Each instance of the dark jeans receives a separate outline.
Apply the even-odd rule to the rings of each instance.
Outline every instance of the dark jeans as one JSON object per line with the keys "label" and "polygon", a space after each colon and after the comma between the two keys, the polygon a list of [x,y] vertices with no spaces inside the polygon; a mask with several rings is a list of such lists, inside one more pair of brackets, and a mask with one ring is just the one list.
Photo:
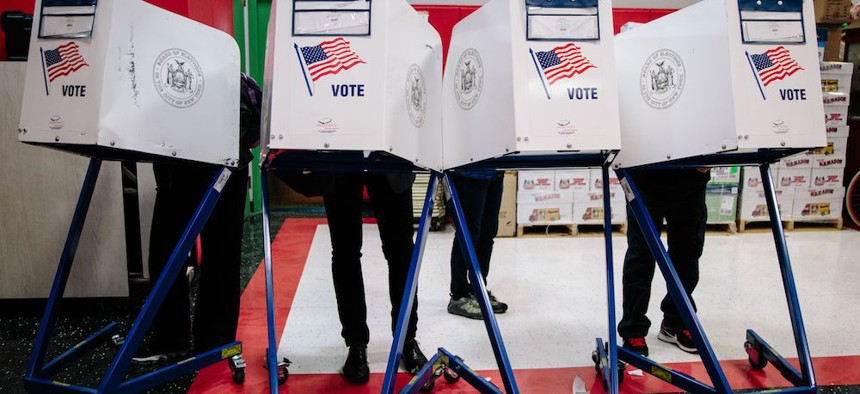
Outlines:
{"label": "dark jeans", "polygon": [[[705,191],[707,179],[690,182],[679,181],[668,174],[664,174],[666,178],[658,182],[649,177],[640,181],[640,177],[634,176],[642,198],[658,231],[662,231],[665,217],[668,246],[668,253],[694,309],[696,308],[692,295],[699,279],[699,259],[703,250],[707,216],[707,209],[705,203]],[[655,270],[655,260],[650,251],[636,219],[628,205],[629,229],[627,233],[628,248],[625,257],[623,271],[623,316],[618,326],[618,333],[622,338],[645,337],[649,329],[651,322],[646,316],[650,298],[651,285]],[[684,324],[671,297],[667,294],[663,299],[661,305],[665,321],[671,328],[683,328]]]}
{"label": "dark jeans", "polygon": [[[495,237],[498,231],[499,218],[498,217],[501,204],[503,188],[503,177],[499,176],[492,180],[475,179],[456,175],[452,176],[459,198],[465,220],[481,270],[482,278],[485,284],[488,273]],[[470,264],[464,257],[458,237],[454,237],[451,258],[451,271],[450,294],[453,299],[462,298],[474,293],[469,279],[468,270]]]}
{"label": "dark jeans", "polygon": [[[367,311],[361,265],[362,231],[362,186],[366,185],[375,214],[382,244],[382,250],[389,267],[389,295],[391,304],[392,330],[394,330],[406,283],[413,247],[412,193],[410,188],[401,193],[395,193],[384,175],[344,175],[339,177],[330,193],[324,196],[324,200],[332,244],[332,271],[339,316],[342,326],[342,334],[347,346],[367,345],[369,341],[369,329],[367,325]],[[415,300],[405,339],[414,339],[417,331],[417,300]]]}
{"label": "dark jeans", "polygon": [[[247,167],[235,170],[222,192],[218,202],[201,233],[202,259],[198,293],[194,313],[193,334],[195,351],[204,351],[234,341],[239,314],[241,250],[248,176]],[[151,278],[156,279],[166,265],[168,259],[214,176],[221,171],[221,167],[205,164],[181,162],[155,162],[154,167],[157,191],[151,231],[149,265]],[[189,350],[192,329],[188,282],[182,270],[176,279],[154,320],[152,349],[157,351],[176,352]]]}

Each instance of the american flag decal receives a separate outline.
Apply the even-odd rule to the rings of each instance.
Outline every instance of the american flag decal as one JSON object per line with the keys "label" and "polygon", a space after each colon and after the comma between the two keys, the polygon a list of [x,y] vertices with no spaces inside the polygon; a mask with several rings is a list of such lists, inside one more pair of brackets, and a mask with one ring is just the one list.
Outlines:
{"label": "american flag decal", "polygon": [[359,58],[357,54],[351,50],[349,43],[341,37],[333,40],[320,43],[319,45],[301,48],[301,53],[312,81],[316,81],[327,75],[337,74],[365,62]]}
{"label": "american flag decal", "polygon": [[775,81],[784,79],[803,69],[799,65],[791,56],[789,51],[785,47],[781,46],[765,52],[761,54],[754,54],[750,56],[763,86],[767,86],[771,83]]}
{"label": "american flag decal", "polygon": [[551,85],[560,80],[571,78],[592,68],[597,67],[582,55],[581,48],[572,43],[569,43],[563,46],[557,47],[552,50],[543,52],[536,52],[535,55],[546,78],[547,82]]}
{"label": "american flag decal", "polygon": [[44,51],[44,58],[48,81],[51,82],[60,77],[67,76],[88,65],[79,52],[79,48],[77,44],[73,42],[69,42],[54,49]]}

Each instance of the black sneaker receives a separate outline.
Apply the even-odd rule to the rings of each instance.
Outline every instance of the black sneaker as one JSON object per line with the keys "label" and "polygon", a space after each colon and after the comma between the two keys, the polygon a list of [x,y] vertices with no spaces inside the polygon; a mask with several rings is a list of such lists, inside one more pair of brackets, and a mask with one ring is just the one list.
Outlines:
{"label": "black sneaker", "polygon": [[644,357],[647,357],[649,354],[649,350],[646,341],[645,337],[634,337],[630,338],[623,338],[623,348],[627,349]]}
{"label": "black sneaker", "polygon": [[474,297],[466,296],[468,297],[456,298],[451,298],[448,305],[447,310],[449,313],[473,319],[482,320],[482,313],[479,305]]}
{"label": "black sneaker", "polygon": [[402,360],[405,369],[412,374],[416,374],[429,361],[420,349],[418,343],[414,338],[410,340],[406,340],[403,347]]}
{"label": "black sneaker", "polygon": [[357,345],[349,347],[348,355],[342,370],[342,375],[348,382],[359,384],[368,382],[369,378],[369,369],[367,359],[367,352],[366,345]]}
{"label": "black sneaker", "polygon": [[669,327],[664,321],[661,326],[658,338],[662,341],[676,345],[682,350],[689,353],[696,354],[698,353],[696,346],[689,331],[685,329],[677,329]]}
{"label": "black sneaker", "polygon": [[508,304],[498,301],[492,293],[488,291],[488,294],[492,309],[494,313],[499,314],[505,313],[508,309]]}
{"label": "black sneaker", "polygon": [[178,361],[188,355],[188,351],[175,351],[173,352],[169,351],[155,350],[143,347],[138,350],[132,360],[133,363],[138,364],[147,364],[164,363]]}

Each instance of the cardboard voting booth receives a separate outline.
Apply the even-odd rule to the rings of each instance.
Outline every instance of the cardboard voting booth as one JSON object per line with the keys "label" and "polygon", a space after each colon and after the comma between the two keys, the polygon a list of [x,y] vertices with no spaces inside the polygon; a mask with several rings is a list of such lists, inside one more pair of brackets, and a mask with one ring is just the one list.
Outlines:
{"label": "cardboard voting booth", "polygon": [[138,0],[42,0],[36,4],[37,16],[34,20],[22,114],[20,140],[94,156],[125,157],[134,152],[232,166],[238,163],[239,93],[239,50],[233,38],[222,32]]}
{"label": "cardboard voting booth", "polygon": [[404,0],[376,0],[328,1],[280,0],[275,2],[269,26],[266,67],[262,144],[265,150],[293,149],[323,151],[385,151],[429,169],[441,170],[441,101],[442,45],[437,31]]}
{"label": "cardboard voting booth", "polygon": [[454,27],[443,85],[444,93],[444,121],[445,167],[451,168],[512,153],[543,154],[565,151],[596,151],[620,148],[620,140],[611,1],[604,0],[492,0],[460,22]]}
{"label": "cardboard voting booth", "polygon": [[616,38],[616,46],[623,149],[614,163],[619,167],[627,167],[737,150],[741,152],[767,148],[808,148],[826,145],[812,0],[705,0],[657,20],[619,34]]}

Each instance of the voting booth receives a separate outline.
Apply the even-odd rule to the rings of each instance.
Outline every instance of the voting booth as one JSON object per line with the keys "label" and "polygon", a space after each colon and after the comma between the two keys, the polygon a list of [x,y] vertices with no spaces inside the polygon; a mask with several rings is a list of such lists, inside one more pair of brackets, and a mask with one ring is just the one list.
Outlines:
{"label": "voting booth", "polygon": [[[173,282],[183,268],[185,260],[239,159],[239,50],[233,38],[224,33],[138,0],[42,0],[36,2],[19,133],[19,141],[92,157],[24,379],[29,392],[140,392],[223,359],[230,359],[236,382],[243,380],[242,343],[235,342],[195,355],[179,363],[125,381],[125,374],[135,353]],[[46,359],[47,349],[88,209],[103,160],[154,160],[160,158],[217,164],[223,168],[214,178],[127,336],[120,336],[117,323],[111,323],[53,360]],[[112,339],[116,349],[116,356],[96,389],[53,380],[55,375],[100,344]]]}
{"label": "voting booth", "polygon": [[512,153],[537,154],[577,151],[600,151],[620,148],[620,140],[611,1],[602,0],[580,0],[575,2],[564,0],[492,0],[454,26],[444,81],[444,136],[446,169]]}
{"label": "voting booth", "polygon": [[[681,372],[676,371],[622,347],[616,348],[620,360],[689,392],[698,393],[733,392],[655,225],[631,174],[642,168],[676,169],[725,165],[754,165],[759,167],[766,210],[769,214],[800,368],[792,365],[753,330],[747,330],[744,346],[752,369],[763,369],[770,363],[793,387],[786,390],[793,392],[816,392],[816,383],[777,200],[770,164],[784,157],[827,144],[818,62],[812,0],[705,0],[667,16],[624,32],[617,36],[616,48],[623,148],[614,163],[630,209],[639,226],[630,230],[641,232],[667,283],[667,289],[701,358],[710,381],[706,383]],[[598,366],[606,362],[599,338],[594,360]],[[610,280],[607,291],[614,291]]]}
{"label": "voting booth", "polygon": [[826,145],[817,50],[815,23],[812,0],[706,0],[647,24],[641,25],[619,34],[616,39],[616,47],[623,149],[614,163],[618,167],[630,167],[728,151],[747,152],[762,149],[813,148]]}
{"label": "voting booth", "polygon": [[[428,195],[430,205],[442,168],[441,95],[442,67],[442,45],[440,36],[427,20],[404,0],[276,0],[273,5],[269,27],[266,60],[261,143],[263,147],[262,183],[263,226],[267,276],[267,303],[269,316],[267,361],[270,389],[274,392],[287,380],[289,361],[277,356],[277,340],[274,334],[271,263],[271,236],[268,225],[269,212],[267,171],[295,174],[309,173],[411,173],[416,170],[433,170]],[[426,202],[417,236],[413,267],[419,262],[429,226],[430,213]],[[405,327],[395,338],[389,363],[396,374],[403,343]],[[404,299],[411,306],[417,284],[413,276]]]}
{"label": "voting booth", "polygon": [[239,51],[234,39],[227,34],[141,1],[81,0],[43,0],[35,6],[39,14],[34,18],[22,114],[20,140],[93,156],[127,157],[139,153],[149,157],[169,157],[236,167],[238,162],[239,92]]}
{"label": "voting booth", "polygon": [[441,170],[441,95],[442,45],[438,32],[404,0],[376,0],[328,1],[280,0],[275,2],[269,26],[269,36],[265,75],[263,137],[264,150],[296,149],[314,151],[368,151],[387,152],[428,169]]}

